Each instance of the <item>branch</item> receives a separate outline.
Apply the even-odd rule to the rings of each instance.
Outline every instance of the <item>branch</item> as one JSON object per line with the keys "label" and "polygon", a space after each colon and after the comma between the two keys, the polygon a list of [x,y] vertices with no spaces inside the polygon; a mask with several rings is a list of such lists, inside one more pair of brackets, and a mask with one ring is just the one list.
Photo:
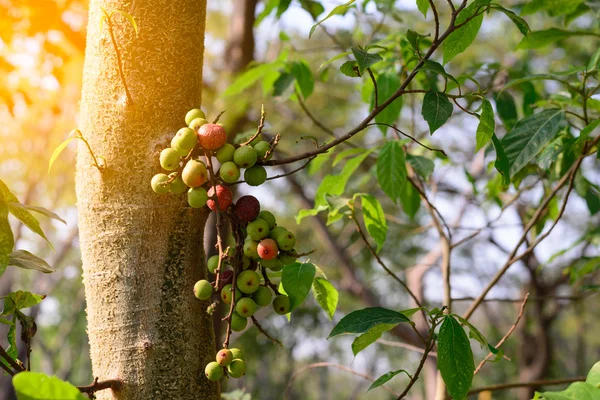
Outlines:
{"label": "branch", "polygon": [[275,344],[282,348],[283,348],[283,344],[277,339],[273,337],[262,327],[258,321],[255,316],[251,316],[252,321],[259,331]]}
{"label": "branch", "polygon": [[398,128],[390,124],[384,123],[374,122],[376,123],[371,123],[367,125],[367,127],[372,126],[377,126],[379,125],[388,127],[403,135],[407,137],[422,147],[427,149],[431,151],[438,152],[442,154],[446,157],[447,157],[447,155],[445,151],[441,149],[433,148],[430,147],[424,144],[418,140],[414,137],[404,132]]}
{"label": "branch", "polygon": [[0,356],[5,359],[16,372],[21,372],[26,370],[23,366],[16,362],[16,360],[11,357],[5,350],[1,345],[0,348]]}
{"label": "branch", "polygon": [[95,392],[107,389],[120,390],[123,386],[123,381],[116,379],[107,380],[103,381],[99,381],[99,377],[96,377],[93,383],[89,385],[85,386],[78,386],[77,388],[81,393],[85,393],[92,396]]}
{"label": "branch", "polygon": [[374,102],[375,107],[378,107],[379,103],[378,87],[377,84],[376,80],[371,69],[368,66],[367,71],[372,81],[374,88],[374,98],[375,104]]}
{"label": "branch", "polygon": [[559,379],[537,380],[526,382],[520,382],[501,384],[492,385],[476,388],[468,392],[468,395],[473,395],[485,391],[497,391],[520,387],[533,387],[540,386],[559,385],[569,383],[577,382],[586,380],[585,375],[580,377],[567,378]]}
{"label": "branch", "polygon": [[[244,146],[249,144],[261,134],[265,124],[266,113],[264,110],[264,105],[261,105],[261,115],[258,127],[257,126],[257,131],[246,141],[240,144],[240,146]],[[268,155],[264,156],[268,158]]]}

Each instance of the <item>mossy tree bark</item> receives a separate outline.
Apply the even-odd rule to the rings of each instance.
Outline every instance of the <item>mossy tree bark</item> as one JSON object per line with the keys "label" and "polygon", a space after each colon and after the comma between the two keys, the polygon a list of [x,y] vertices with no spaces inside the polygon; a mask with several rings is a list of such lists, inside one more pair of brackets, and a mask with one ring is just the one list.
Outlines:
{"label": "mossy tree bark", "polygon": [[[214,357],[214,337],[211,318],[205,311],[209,303],[196,300],[192,292],[193,284],[205,274],[205,259],[202,243],[207,210],[191,210],[180,197],[153,194],[149,184],[151,177],[159,171],[158,154],[184,122],[185,112],[201,103],[206,0],[149,0],[141,1],[111,0],[91,0],[90,4],[80,121],[80,129],[96,155],[106,158],[106,168],[102,173],[93,167],[91,155],[83,143],[79,143],[76,182],[91,356],[94,376],[104,379],[118,378],[124,380],[124,389],[114,393],[109,390],[96,393],[99,399],[186,399],[215,400],[219,398],[219,387],[203,376],[204,365]],[[139,28],[137,37],[131,24],[120,13],[113,13],[110,24],[102,22],[103,8],[108,12],[120,10],[133,16]]]}

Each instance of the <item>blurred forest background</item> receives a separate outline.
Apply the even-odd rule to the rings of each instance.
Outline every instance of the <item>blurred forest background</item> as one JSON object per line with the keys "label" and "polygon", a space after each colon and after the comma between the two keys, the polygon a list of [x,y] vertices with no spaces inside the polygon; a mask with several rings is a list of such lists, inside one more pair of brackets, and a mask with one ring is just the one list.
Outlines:
{"label": "blurred forest background", "polygon": [[[39,306],[28,310],[37,317],[38,332],[33,342],[32,368],[82,386],[92,381],[87,338],[74,187],[74,145],[67,147],[48,175],[48,162],[53,150],[77,124],[87,20],[87,0],[0,0],[0,175],[23,203],[45,206],[67,220],[67,227],[47,220],[44,229],[57,251],[52,251],[40,239],[15,224],[18,246],[44,257],[58,272],[48,275],[9,268],[0,281],[0,296],[21,288],[49,296]],[[282,133],[281,153],[292,154],[311,145],[298,139],[305,134],[324,139],[329,135],[317,122],[334,129],[353,126],[367,108],[353,80],[319,66],[351,43],[368,42],[367,36],[393,39],[395,33],[409,28],[430,31],[432,19],[424,20],[412,1],[397,1],[393,9],[380,9],[371,1],[354,16],[337,17],[307,40],[313,17],[302,7],[311,2],[294,2],[279,20],[272,15],[255,24],[265,5],[259,0],[209,1],[206,45],[203,108],[209,116],[227,108],[224,122],[232,136],[255,128],[262,103],[268,114],[267,133]],[[598,282],[594,273],[581,280],[573,271],[598,269],[598,215],[592,216],[582,198],[572,198],[566,215],[552,235],[533,253],[517,263],[492,292],[471,321],[495,344],[515,322],[524,293],[531,295],[522,322],[502,349],[511,360],[488,365],[475,377],[474,387],[495,383],[584,375],[600,355],[599,297],[585,288]],[[289,399],[388,399],[390,394],[380,389],[364,394],[370,382],[337,368],[301,369],[311,363],[332,362],[376,378],[391,369],[414,370],[420,357],[406,331],[396,330],[386,333],[379,342],[353,358],[349,339],[324,340],[334,324],[310,299],[290,322],[274,314],[263,323],[285,343],[285,349],[277,348],[253,327],[233,339],[246,353],[249,366],[245,379],[230,382],[224,391],[244,390],[255,399],[279,399],[288,388]],[[534,185],[498,218],[500,207],[481,193],[495,171],[489,172],[484,152],[473,155],[476,119],[457,113],[429,143],[447,150],[449,159],[435,158],[435,170],[430,180],[433,200],[460,239],[482,228],[480,234],[455,250],[453,260],[454,312],[461,313],[501,264],[522,226],[527,213],[544,191]],[[306,218],[296,225],[296,210],[311,208],[320,178],[334,169],[330,159],[321,157],[303,172],[264,186],[254,192],[301,239],[303,249],[317,249],[311,257],[340,291],[340,302],[335,319],[355,309],[378,305],[400,310],[412,307],[407,295],[396,286],[377,265],[350,223],[341,221],[328,225],[322,215]],[[568,60],[562,48],[547,47],[534,51],[512,51],[522,37],[507,18],[496,15],[486,19],[475,43],[453,63],[454,68],[477,69],[482,80],[502,85],[504,69],[538,72],[584,64],[598,45],[597,37],[568,39]],[[410,218],[391,202],[384,204],[390,228],[382,256],[396,272],[403,272],[412,288],[432,307],[441,303],[438,238],[426,211]],[[278,74],[263,74],[263,87],[226,97],[222,94],[250,64],[276,60],[284,54],[291,59],[304,59],[317,78],[313,94],[305,105],[269,91]],[[404,104],[401,124],[418,137],[429,136],[413,104]],[[433,356],[410,399],[426,399],[431,390],[427,383],[436,374]],[[349,182],[348,193],[372,191],[373,187],[367,166]],[[494,399],[532,398],[530,388],[494,393]],[[598,19],[589,14],[567,22],[576,27],[596,27]],[[9,377],[0,377],[0,400],[13,399]],[[376,128],[352,139],[370,144],[382,139]],[[545,28],[553,21],[533,15],[527,18],[533,30]],[[586,162],[582,171],[588,180],[600,185],[600,175]],[[551,93],[559,89],[551,83],[534,83],[537,92]],[[408,378],[398,376],[388,387],[401,392]],[[213,232],[207,232],[207,250],[212,251]],[[481,359],[488,353],[474,345],[475,354]],[[340,2],[324,1],[327,11]],[[551,256],[561,249],[570,249],[556,257]],[[506,8],[517,2],[505,1]]]}

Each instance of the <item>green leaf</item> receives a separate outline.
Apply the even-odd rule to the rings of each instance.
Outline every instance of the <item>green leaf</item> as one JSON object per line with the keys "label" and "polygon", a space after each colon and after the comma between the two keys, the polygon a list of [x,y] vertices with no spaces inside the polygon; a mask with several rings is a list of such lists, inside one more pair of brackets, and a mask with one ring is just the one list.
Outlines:
{"label": "green leaf", "polygon": [[550,44],[554,44],[558,41],[577,36],[597,36],[597,33],[590,31],[571,31],[555,28],[544,30],[531,32],[518,44],[517,49],[536,49],[544,47]]}
{"label": "green leaf", "polygon": [[66,221],[59,216],[55,213],[43,207],[37,206],[32,206],[24,204],[18,203],[8,203],[15,206],[24,208],[28,210],[36,212],[44,215],[49,218],[54,219],[63,223],[66,225]]}
{"label": "green leaf", "polygon": [[21,204],[17,201],[8,201],[8,208],[10,213],[17,218],[26,226],[32,231],[42,237],[52,248],[51,244],[42,230],[39,221],[28,211],[26,207]]}
{"label": "green leaf", "polygon": [[4,316],[12,314],[16,311],[32,307],[40,303],[46,296],[42,295],[34,294],[27,291],[23,291],[19,290],[11,293],[4,298],[4,308],[2,312],[1,316]]}
{"label": "green leaf", "polygon": [[476,133],[476,152],[486,145],[491,139],[495,131],[495,127],[494,112],[491,103],[487,99],[483,99],[482,104],[482,111],[479,124]]}
{"label": "green leaf", "polygon": [[363,194],[361,197],[362,210],[364,222],[368,232],[375,241],[377,245],[377,252],[380,251],[386,239],[388,226],[383,209],[376,197],[368,194]]}
{"label": "green leaf", "polygon": [[498,10],[504,13],[507,17],[511,19],[516,26],[523,35],[527,35],[530,31],[529,26],[525,20],[516,14],[512,11],[505,8],[498,4],[492,3],[491,8]]}
{"label": "green leaf", "polygon": [[0,196],[0,276],[3,274],[7,267],[10,259],[10,254],[13,250],[14,246],[14,238],[11,227],[8,220],[8,206],[2,201]]}
{"label": "green leaf", "polygon": [[[489,343],[482,333],[473,325],[466,319],[461,317],[461,316],[454,314],[452,315],[457,318],[460,322],[461,323],[465,325],[469,328],[469,337],[475,340],[480,343],[481,347],[482,348],[483,348],[489,345]],[[494,347],[494,351],[496,350]]]}
{"label": "green leaf", "polygon": [[[385,73],[378,76],[376,81],[377,83],[379,104],[381,104],[393,95],[400,86],[401,84],[400,80],[396,74],[390,73]],[[378,114],[375,117],[375,122],[393,125],[399,118],[403,103],[402,97],[398,97]],[[384,135],[388,129],[388,126],[378,126]],[[371,106],[374,107],[374,94],[373,94]]]}
{"label": "green leaf", "polygon": [[435,166],[434,162],[428,158],[421,156],[415,156],[410,154],[406,154],[406,159],[417,174],[421,176],[424,180],[428,180],[434,170]]}
{"label": "green leaf", "polygon": [[137,37],[139,33],[137,24],[133,16],[128,13],[121,10],[116,9],[112,12],[116,12],[118,13],[127,19],[130,24],[133,28]]}
{"label": "green leaf", "polygon": [[328,204],[324,196],[328,194],[336,196],[340,196],[344,193],[347,182],[353,175],[362,162],[368,157],[372,150],[369,150],[358,156],[353,158],[346,162],[342,171],[339,175],[327,175],[321,182],[315,194],[315,207]]}
{"label": "green leaf", "polygon": [[[419,42],[424,39],[428,37],[427,36],[420,34],[415,31],[408,29],[407,32],[406,37],[409,42],[414,50],[418,52],[420,49]],[[427,3],[428,5],[428,0]]]}
{"label": "green leaf", "polygon": [[352,6],[355,1],[356,0],[350,0],[344,4],[336,7],[323,19],[319,21],[311,27],[309,35],[309,39],[311,38],[317,26],[321,24],[325,21],[333,16],[338,15],[345,14]]}
{"label": "green leaf", "polygon": [[544,400],[598,400],[600,397],[600,389],[596,387],[585,382],[575,382],[570,385],[566,390],[559,392],[544,392],[540,394]]}
{"label": "green leaf", "polygon": [[396,371],[391,371],[379,377],[376,381],[371,384],[367,391],[367,392],[375,388],[379,387],[383,385],[389,381],[397,375],[401,373],[405,373],[408,377],[412,379],[412,377],[407,371],[403,370],[398,370]]}
{"label": "green leaf", "polygon": [[529,15],[541,11],[551,11],[553,16],[568,14],[576,10],[579,5],[586,0],[532,0],[526,4],[523,8],[521,12],[522,15]]}
{"label": "green leaf", "polygon": [[381,324],[376,326],[375,326],[356,338],[355,339],[352,344],[352,349],[354,356],[372,344],[381,337],[383,333],[389,331],[399,324]]}
{"label": "green leaf", "polygon": [[[17,317],[15,315],[12,320],[12,324],[9,328],[7,335],[8,348],[6,348],[6,352],[13,360],[17,360],[18,356],[18,349],[16,343],[16,326],[15,322]],[[0,361],[5,365],[10,366],[7,361],[0,357]]]}
{"label": "green leaf", "polygon": [[263,11],[258,15],[253,26],[258,27],[263,20],[272,13],[275,8],[279,6],[280,0],[268,0],[265,4]]}
{"label": "green leaf", "polygon": [[347,51],[342,53],[341,53],[333,57],[327,61],[320,65],[319,69],[316,71],[318,71],[324,67],[335,61],[348,55],[351,54],[351,51]]}
{"label": "green leaf", "polygon": [[592,367],[588,373],[586,380],[586,383],[590,384],[596,387],[600,387],[600,362],[596,362]]}
{"label": "green leaf", "polygon": [[364,333],[366,332],[375,326],[382,324],[397,324],[410,321],[405,315],[399,312],[379,307],[373,307],[355,311],[350,313],[341,319],[328,336],[328,339],[341,334],[356,333]]}
{"label": "green leaf", "polygon": [[339,153],[335,158],[332,164],[333,167],[335,167],[342,161],[349,157],[352,157],[360,154],[364,154],[367,150],[363,148],[349,148]]}
{"label": "green leaf", "polygon": [[279,2],[276,14],[277,18],[281,17],[286,10],[287,12],[287,10],[291,4],[291,0],[279,0]]}
{"label": "green leaf", "polygon": [[274,63],[262,64],[254,66],[238,76],[228,88],[222,93],[222,97],[225,98],[237,95],[249,88],[256,82],[264,77],[269,73],[276,70],[281,67],[281,63]]}
{"label": "green leaf", "polygon": [[79,138],[79,136],[71,134],[68,138],[56,147],[51,156],[49,161],[48,172],[49,173],[53,164],[62,152],[73,139],[75,139]]}
{"label": "green leaf", "polygon": [[416,0],[417,7],[419,11],[423,14],[424,17],[426,17],[428,10],[430,5],[428,0]]}
{"label": "green leaf", "polygon": [[300,3],[303,9],[305,10],[312,16],[313,20],[316,20],[318,16],[324,12],[324,8],[319,2],[310,0],[300,0]]}
{"label": "green leaf", "polygon": [[560,130],[565,119],[565,114],[564,110],[558,109],[547,109],[533,115],[526,117],[518,122],[510,133],[504,136],[501,141],[508,159],[510,167],[510,176],[512,177],[533,159],[547,143],[551,141]]}
{"label": "green leaf", "polygon": [[600,64],[600,47],[599,47],[592,56],[589,61],[587,66],[587,70],[590,71],[596,69]]}
{"label": "green leaf", "polygon": [[296,61],[291,64],[291,73],[295,78],[300,91],[305,99],[309,97],[312,93],[314,89],[314,79],[311,71],[308,65],[305,61]]}
{"label": "green leaf", "polygon": [[600,126],[600,118],[598,118],[593,121],[581,130],[578,140],[579,144],[585,142],[594,130]]}
{"label": "green leaf", "polygon": [[423,64],[419,71],[430,71],[442,76],[447,80],[452,80],[459,87],[459,83],[455,77],[445,71],[444,67],[440,64],[434,61],[426,60]]}
{"label": "green leaf", "polygon": [[51,377],[41,373],[25,371],[15,375],[12,381],[18,400],[84,400],[87,398],[80,393],[79,389],[67,382],[61,380],[54,376]]}
{"label": "green leaf", "polygon": [[36,270],[45,273],[51,273],[55,271],[46,261],[40,258],[25,250],[18,250],[11,253],[8,265],[13,266],[19,267],[19,268]]}
{"label": "green leaf", "polygon": [[[443,64],[446,64],[450,61],[457,55],[461,53],[467,49],[475,39],[482,24],[483,20],[483,13],[473,18],[463,26],[451,33],[443,42]],[[455,25],[459,25],[477,13],[481,7],[481,3],[489,3],[489,1],[484,1],[482,2],[475,2],[460,12],[456,19]]]}
{"label": "green leaf", "polygon": [[510,183],[510,163],[503,146],[501,142],[494,133],[492,136],[492,141],[496,154],[495,169],[502,175],[503,181],[503,185],[507,187]]}
{"label": "green leaf", "polygon": [[309,263],[300,263],[296,262],[283,268],[282,273],[281,282],[285,291],[290,298],[291,305],[290,310],[291,312],[300,305],[305,299],[311,289],[316,272],[316,269],[314,265]]}
{"label": "green leaf", "polygon": [[502,92],[495,96],[496,106],[498,114],[508,130],[512,129],[516,122],[518,118],[516,106],[514,99],[508,92]]}
{"label": "green leaf", "polygon": [[406,182],[402,187],[400,200],[404,211],[409,217],[413,218],[416,214],[420,208],[421,198],[419,193],[411,182]]}
{"label": "green leaf", "polygon": [[356,61],[345,61],[340,67],[340,72],[341,72],[345,75],[352,78],[360,77],[360,75],[358,71],[358,67]]}
{"label": "green leaf", "polygon": [[429,91],[424,96],[422,108],[422,115],[429,125],[431,135],[446,122],[451,116],[453,111],[453,107],[446,95],[440,92]]}
{"label": "green leaf", "polygon": [[356,59],[358,66],[360,75],[362,76],[365,70],[377,62],[382,61],[382,57],[378,54],[374,53],[368,53],[367,49],[358,48],[356,47],[352,47],[351,50]]}
{"label": "green leaf", "polygon": [[295,78],[292,74],[287,72],[282,72],[273,85],[273,97],[281,96],[290,86],[294,82]]}
{"label": "green leaf", "polygon": [[473,355],[468,337],[458,321],[453,316],[446,316],[441,326],[438,336],[438,357],[437,366],[447,387],[449,394],[456,400],[461,400],[465,399],[471,386],[475,368],[474,364]]}
{"label": "green leaf", "polygon": [[317,302],[323,310],[325,310],[330,320],[332,320],[337,307],[339,295],[338,292],[332,284],[328,280],[318,277],[314,279],[312,287],[313,294]]}
{"label": "green leaf", "polygon": [[379,183],[383,191],[389,196],[392,201],[396,203],[402,194],[402,186],[406,184],[407,173],[406,169],[404,151],[397,141],[390,141],[382,148],[377,161],[377,175]]}

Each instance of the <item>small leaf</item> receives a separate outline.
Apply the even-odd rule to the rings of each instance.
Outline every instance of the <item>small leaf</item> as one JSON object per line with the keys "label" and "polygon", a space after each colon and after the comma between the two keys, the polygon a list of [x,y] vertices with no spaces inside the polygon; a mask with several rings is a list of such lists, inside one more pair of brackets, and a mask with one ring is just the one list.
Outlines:
{"label": "small leaf", "polygon": [[290,86],[294,82],[295,78],[291,73],[283,72],[277,79],[274,83],[273,88],[274,88],[273,92],[273,96],[277,97],[282,95]]}
{"label": "small leaf", "polygon": [[80,137],[75,135],[74,136],[73,131],[68,138],[56,147],[51,156],[49,161],[48,172],[49,173],[53,164],[61,153],[67,146],[72,140],[77,138]]}
{"label": "small leaf", "polygon": [[271,72],[276,72],[279,67],[281,67],[281,63],[277,62],[275,63],[271,63],[256,65],[239,75],[227,89],[222,93],[221,97],[225,98],[237,95],[241,93],[250,87],[259,80],[261,79]]}
{"label": "small leaf", "polygon": [[15,313],[16,311],[32,307],[40,303],[46,296],[42,295],[34,294],[27,291],[20,291],[13,292],[6,296],[4,300],[4,308],[2,312],[1,316],[9,315]]}
{"label": "small leaf", "polygon": [[296,61],[291,64],[291,73],[295,78],[300,91],[305,99],[309,97],[312,93],[314,89],[314,79],[311,71],[308,65],[305,61]]}
{"label": "small leaf", "polygon": [[315,299],[322,309],[326,311],[330,320],[334,318],[333,317],[337,307],[339,295],[338,292],[332,284],[327,280],[319,277],[314,279],[312,287],[313,294]]}
{"label": "small leaf", "polygon": [[524,15],[529,15],[541,11],[548,11],[552,12],[552,15],[559,15],[568,14],[574,11],[579,5],[586,0],[532,0],[523,7],[521,14]]}
{"label": "small leaf", "polygon": [[[469,20],[466,24],[452,32],[443,43],[443,63],[446,64],[450,61],[457,55],[461,53],[467,49],[475,39],[482,24],[483,20],[483,13]],[[455,25],[459,25],[477,13],[482,5],[481,3],[489,3],[489,1],[484,1],[482,2],[475,2],[461,11],[456,19]]]}
{"label": "small leaf", "polygon": [[453,111],[453,107],[445,94],[433,91],[430,91],[425,94],[422,107],[422,115],[429,125],[431,135],[451,117]]}
{"label": "small leaf", "polygon": [[15,375],[12,381],[18,400],[85,400],[85,398],[76,387],[55,377],[51,377],[41,373],[25,371]]}
{"label": "small leaf", "polygon": [[324,12],[324,8],[319,2],[310,0],[300,0],[300,3],[303,9],[307,11],[312,16],[313,20],[316,20],[318,16]]}
{"label": "small leaf", "polygon": [[296,262],[283,268],[282,273],[281,282],[285,291],[290,299],[291,306],[289,311],[292,311],[300,305],[305,299],[311,289],[316,272],[316,269],[314,265],[309,263],[300,263]]}
{"label": "small leaf", "polygon": [[364,154],[367,150],[363,148],[351,148],[345,150],[338,154],[336,156],[332,164],[333,167],[335,167],[342,161],[349,157],[355,156],[360,154]]}
{"label": "small leaf", "polygon": [[19,267],[19,268],[36,270],[45,273],[51,273],[56,271],[42,259],[25,250],[18,250],[11,253],[8,265]]}
{"label": "small leaf", "polygon": [[598,34],[592,31],[571,31],[555,28],[544,30],[531,32],[518,44],[517,49],[538,49],[565,39],[576,36],[594,36]]}
{"label": "small leaf", "polygon": [[421,156],[415,156],[410,154],[406,154],[406,159],[417,174],[421,176],[424,180],[428,180],[434,170],[435,166],[434,162],[428,158]]}
{"label": "small leaf", "polygon": [[381,324],[376,326],[375,326],[356,338],[355,339],[352,344],[352,349],[354,356],[372,344],[380,338],[381,338],[382,334],[394,328],[397,324]]}
{"label": "small leaf", "polygon": [[495,169],[501,174],[503,178],[503,185],[507,187],[510,183],[510,165],[509,160],[505,152],[502,143],[494,133],[492,136],[492,141],[496,154]]}
{"label": "small leaf", "polygon": [[66,225],[66,221],[59,216],[55,213],[43,207],[37,206],[32,206],[24,204],[18,203],[19,204],[9,203],[26,209],[32,211],[42,214],[49,218],[54,219],[61,222]]}
{"label": "small leaf", "polygon": [[373,307],[355,311],[350,313],[341,319],[328,336],[328,339],[341,334],[352,333],[362,333],[366,332],[373,327],[382,324],[397,324],[410,321],[405,315],[399,312],[379,307]]}
{"label": "small leaf", "polygon": [[337,55],[320,65],[319,69],[316,71],[318,71],[324,67],[335,61],[348,55],[351,54],[351,51],[347,51]]}
{"label": "small leaf", "polygon": [[51,244],[42,230],[39,221],[28,211],[26,207],[21,204],[17,201],[10,201],[8,205],[9,212],[18,219],[26,226],[32,231],[42,237],[52,248]]}
{"label": "small leaf", "polygon": [[597,118],[581,130],[578,140],[578,142],[582,143],[586,140],[588,139],[588,138],[594,130],[600,126],[600,118]]}
{"label": "small leaf", "polygon": [[362,76],[365,70],[374,64],[382,60],[382,57],[378,54],[374,53],[370,53],[365,49],[358,48],[356,47],[352,47],[351,50],[356,59],[358,66],[360,75]]}
{"label": "small leaf", "polygon": [[423,14],[424,17],[426,17],[428,10],[430,5],[428,0],[416,0],[417,7],[419,11]]}
{"label": "small leaf", "polygon": [[311,38],[317,26],[321,24],[325,21],[333,16],[343,14],[347,12],[352,6],[355,1],[356,0],[350,0],[344,4],[336,7],[323,19],[319,21],[311,27],[309,35],[309,39]]}
{"label": "small leaf", "polygon": [[340,67],[340,72],[341,72],[345,75],[352,78],[360,77],[360,75],[358,71],[358,67],[356,61],[345,61]]}
{"label": "small leaf", "polygon": [[575,382],[570,385],[566,390],[558,392],[544,392],[540,394],[544,400],[596,400],[600,398],[600,389],[596,387],[585,382]]}
{"label": "small leaf", "polygon": [[6,204],[2,202],[0,196],[0,276],[3,274],[10,260],[10,254],[13,250],[14,246],[14,238],[10,224],[8,220],[8,208]]}
{"label": "small leaf", "polygon": [[471,386],[475,368],[474,364],[473,355],[468,338],[466,334],[458,321],[451,316],[446,316],[441,326],[438,336],[438,355],[437,366],[447,387],[449,394],[456,400],[461,400],[465,399]]}
{"label": "small leaf", "polygon": [[382,148],[377,161],[377,175],[379,183],[383,191],[389,196],[392,201],[396,203],[402,194],[402,186],[406,184],[407,175],[405,161],[404,151],[397,141],[390,141]]}
{"label": "small leaf", "polygon": [[487,99],[483,99],[482,106],[482,111],[479,124],[477,129],[476,136],[476,152],[486,145],[491,139],[495,131],[495,125],[494,114],[493,109],[491,103]]}
{"label": "small leaf", "polygon": [[[388,73],[382,73],[377,79],[378,96],[379,104],[381,104],[393,95],[400,86],[401,84],[400,80],[396,74]],[[403,104],[402,97],[398,97],[378,114],[374,117],[376,122],[385,124],[392,125],[398,120]],[[388,127],[383,125],[378,126],[384,135],[387,131]],[[373,95],[371,105],[373,109],[375,105],[374,100],[374,93]]]}
{"label": "small leaf", "polygon": [[429,60],[425,60],[422,66],[418,71],[430,71],[442,76],[447,80],[449,79],[453,81],[459,87],[459,81],[453,76],[445,71],[444,67],[440,64],[434,61]]}
{"label": "small leaf", "polygon": [[377,252],[380,251],[386,239],[388,226],[383,209],[376,197],[368,194],[363,194],[361,197],[363,219],[368,232],[375,241],[377,245]]}
{"label": "small leaf", "polygon": [[116,12],[125,17],[133,28],[137,38],[138,34],[138,27],[136,22],[134,18],[129,14],[123,11],[117,9],[113,11]]}
{"label": "small leaf", "polygon": [[[466,319],[453,313],[453,316],[457,318],[460,322],[468,327],[470,331],[469,333],[469,337],[475,340],[480,343],[482,349],[483,348],[489,345],[488,341],[480,331]],[[494,348],[495,351],[492,352],[496,353],[498,351]]]}
{"label": "small leaf", "polygon": [[588,373],[586,380],[586,383],[590,384],[596,387],[600,387],[600,362],[596,362],[592,367]]}
{"label": "small leaf", "polygon": [[516,106],[514,99],[509,93],[504,91],[495,96],[496,106],[498,114],[508,130],[512,129],[516,122],[518,118]]}
{"label": "small leaf", "polygon": [[491,8],[498,10],[504,13],[507,17],[511,19],[516,26],[523,35],[528,35],[530,31],[529,25],[527,23],[524,19],[520,17],[512,11],[505,8],[498,4],[492,3]]}
{"label": "small leaf", "polygon": [[405,373],[408,377],[412,379],[412,376],[405,370],[398,370],[394,371],[391,371],[379,377],[376,381],[371,384],[367,391],[367,392],[375,388],[379,387],[383,385],[389,381],[397,375],[401,373]]}
{"label": "small leaf", "polygon": [[402,208],[407,215],[412,218],[416,215],[420,207],[421,199],[419,192],[415,188],[412,183],[406,182],[402,187],[400,199],[401,200]]}

